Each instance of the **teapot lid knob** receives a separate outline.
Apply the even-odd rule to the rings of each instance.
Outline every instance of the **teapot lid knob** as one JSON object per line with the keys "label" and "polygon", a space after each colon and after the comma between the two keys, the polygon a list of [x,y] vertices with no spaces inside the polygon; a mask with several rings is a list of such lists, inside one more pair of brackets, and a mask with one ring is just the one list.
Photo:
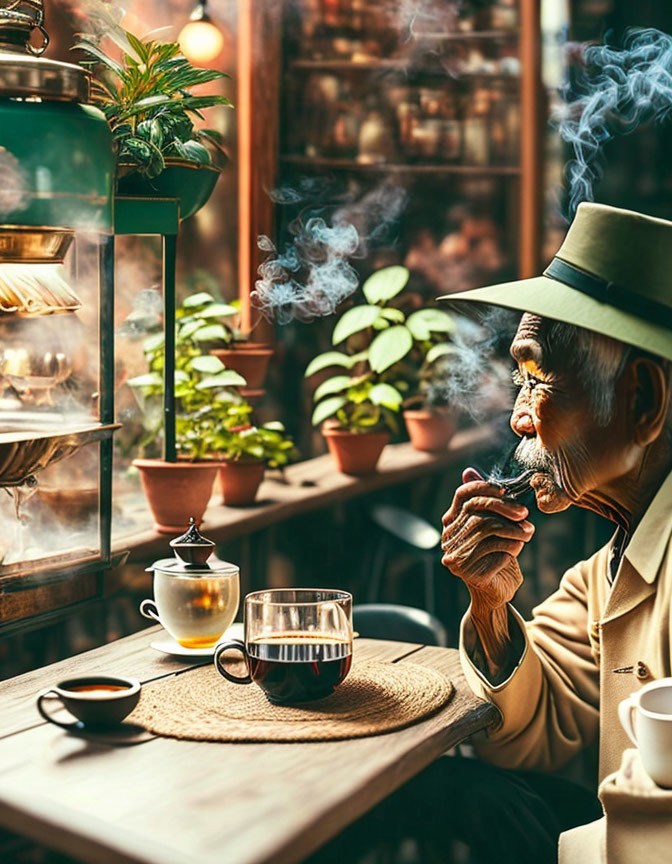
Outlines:
{"label": "teapot lid knob", "polygon": [[198,529],[194,517],[190,517],[188,530],[182,535],[170,541],[170,545],[177,557],[187,564],[196,565],[204,565],[214,550],[215,542],[203,536]]}

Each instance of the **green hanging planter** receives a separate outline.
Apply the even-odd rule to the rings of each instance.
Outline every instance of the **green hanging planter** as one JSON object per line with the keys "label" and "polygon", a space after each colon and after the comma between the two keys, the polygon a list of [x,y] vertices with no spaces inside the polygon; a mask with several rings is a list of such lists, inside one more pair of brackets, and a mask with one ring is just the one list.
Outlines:
{"label": "green hanging planter", "polygon": [[199,165],[195,163],[177,159],[166,159],[164,169],[154,179],[138,172],[133,165],[121,163],[118,167],[119,174],[117,184],[118,194],[125,196],[157,198],[177,198],[180,202],[180,222],[195,214],[210,198],[220,173],[218,169],[209,165]]}

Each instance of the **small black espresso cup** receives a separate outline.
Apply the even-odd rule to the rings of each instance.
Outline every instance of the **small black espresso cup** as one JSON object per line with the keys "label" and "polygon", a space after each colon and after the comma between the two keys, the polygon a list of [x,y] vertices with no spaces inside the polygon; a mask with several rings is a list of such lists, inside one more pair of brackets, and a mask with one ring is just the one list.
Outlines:
{"label": "small black espresso cup", "polygon": [[60,721],[47,712],[44,703],[48,700],[59,700],[72,715],[85,726],[93,728],[103,728],[113,726],[122,722],[136,706],[140,698],[141,684],[135,679],[95,675],[65,680],[40,692],[37,699],[37,708],[41,716],[46,720],[65,729],[79,729],[80,723],[73,721]]}
{"label": "small black espresso cup", "polygon": [[[249,594],[245,600],[245,641],[231,640],[219,644],[215,649],[214,662],[219,673],[229,681],[239,684],[257,683],[271,703],[282,704],[318,700],[331,694],[349,674],[352,661],[352,597],[348,592],[322,589],[276,589]],[[220,659],[225,652],[232,649],[242,652],[249,673],[243,677],[234,675],[222,665]]]}

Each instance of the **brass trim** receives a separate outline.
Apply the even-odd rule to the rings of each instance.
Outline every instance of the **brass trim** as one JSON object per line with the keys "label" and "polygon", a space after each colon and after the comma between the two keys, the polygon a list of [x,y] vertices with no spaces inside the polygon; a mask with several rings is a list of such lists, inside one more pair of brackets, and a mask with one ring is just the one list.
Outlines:
{"label": "brass trim", "polygon": [[62,263],[74,239],[74,229],[36,228],[29,226],[14,227],[0,226],[0,263]]}
{"label": "brass trim", "polygon": [[71,199],[103,205],[110,201],[112,197],[95,195],[66,192],[44,192],[30,191],[27,196],[33,200],[48,200]]}
{"label": "brass trim", "polygon": [[90,91],[90,77],[83,68],[74,64],[23,54],[7,52],[0,49],[0,92],[3,96],[26,97],[40,97],[46,101],[66,99],[72,101],[85,103],[89,101]]}
{"label": "brass trim", "polygon": [[[210,170],[218,174],[222,173],[222,170],[213,165],[196,163],[192,161],[169,157],[163,160],[165,167],[177,166],[178,167],[184,167],[196,170]],[[138,166],[134,163],[118,162],[118,168],[130,168],[136,171]],[[152,182],[155,178],[147,178],[147,182]]]}

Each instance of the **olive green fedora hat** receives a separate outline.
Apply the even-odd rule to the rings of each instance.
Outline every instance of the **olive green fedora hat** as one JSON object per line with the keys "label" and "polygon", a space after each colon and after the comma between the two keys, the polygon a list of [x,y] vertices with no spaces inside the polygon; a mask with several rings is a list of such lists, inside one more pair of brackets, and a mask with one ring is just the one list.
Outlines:
{"label": "olive green fedora hat", "polygon": [[581,203],[559,251],[542,276],[480,288],[443,296],[441,300],[464,300],[521,310],[597,332],[672,360],[672,222],[631,211],[595,203]]}

